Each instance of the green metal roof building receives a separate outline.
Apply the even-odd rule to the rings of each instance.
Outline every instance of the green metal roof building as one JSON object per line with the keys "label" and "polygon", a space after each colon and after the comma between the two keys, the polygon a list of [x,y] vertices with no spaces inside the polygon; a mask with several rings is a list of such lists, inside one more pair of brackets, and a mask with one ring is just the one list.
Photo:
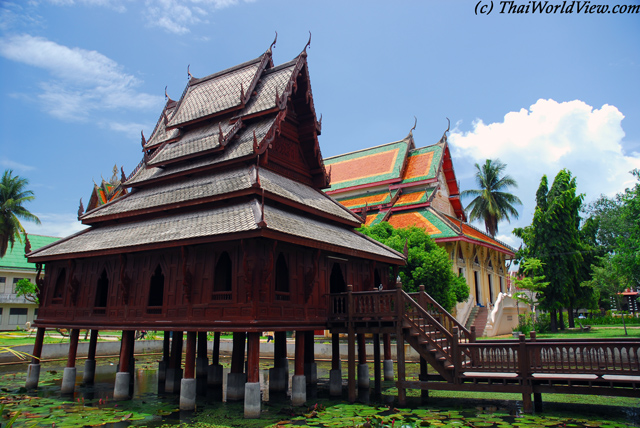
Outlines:
{"label": "green metal roof building", "polygon": [[[22,243],[16,241],[13,248],[9,247],[4,257],[0,258],[0,330],[9,330],[24,329],[27,322],[32,323],[37,315],[37,305],[28,301],[23,297],[17,297],[15,291],[15,285],[20,279],[25,278],[35,283],[36,273],[36,264],[28,262],[25,256],[25,248],[26,242],[23,236]],[[29,234],[28,239],[33,250],[46,246],[61,238]]]}

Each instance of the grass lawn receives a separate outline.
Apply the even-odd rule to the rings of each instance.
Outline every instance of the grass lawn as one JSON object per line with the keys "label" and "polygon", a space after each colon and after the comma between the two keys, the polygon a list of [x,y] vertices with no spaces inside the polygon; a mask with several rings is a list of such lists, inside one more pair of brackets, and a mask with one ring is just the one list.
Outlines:
{"label": "grass lawn", "polygon": [[[566,330],[555,333],[537,333],[536,337],[539,339],[601,339],[630,338],[640,339],[640,327],[636,326],[631,327],[627,326],[627,336],[625,336],[624,327],[607,325],[608,326],[592,326],[590,332],[585,332],[578,330]],[[510,334],[496,337],[487,337],[477,338],[480,340],[485,339],[489,340],[500,339],[513,339],[513,336]],[[527,339],[530,337],[526,334]]]}

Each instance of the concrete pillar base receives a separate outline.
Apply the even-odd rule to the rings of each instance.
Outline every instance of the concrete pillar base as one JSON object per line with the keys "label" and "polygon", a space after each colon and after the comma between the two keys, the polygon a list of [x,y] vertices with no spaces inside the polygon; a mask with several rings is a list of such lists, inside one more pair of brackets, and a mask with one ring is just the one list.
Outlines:
{"label": "concrete pillar base", "polygon": [[176,369],[168,368],[166,371],[165,388],[165,392],[170,393],[177,393],[180,391],[181,381],[183,373],[183,369]]}
{"label": "concrete pillar base", "polygon": [[195,410],[196,404],[196,385],[197,387],[196,379],[181,379],[180,397],[179,410]]}
{"label": "concrete pillar base", "polygon": [[207,382],[209,386],[219,386],[223,384],[223,366],[219,364],[215,365],[213,364],[208,366],[207,371],[208,369],[207,378]]}
{"label": "concrete pillar base", "polygon": [[329,390],[330,396],[342,396],[342,375],[341,370],[337,369],[330,370],[330,375]]}
{"label": "concrete pillar base", "polygon": [[40,364],[28,364],[27,378],[25,386],[26,390],[36,389],[38,386],[40,371]]}
{"label": "concrete pillar base", "polygon": [[75,389],[76,373],[76,367],[65,367],[64,370],[61,388],[61,393],[66,394],[70,394],[74,393]]}
{"label": "concrete pillar base", "polygon": [[96,365],[96,361],[87,359],[84,366],[83,383],[88,384],[93,384],[94,382]]}
{"label": "concrete pillar base", "polygon": [[286,392],[288,387],[288,380],[287,371],[286,367],[279,367],[275,368],[269,368],[269,391],[277,393],[280,392]]}
{"label": "concrete pillar base", "polygon": [[261,397],[260,382],[253,382],[251,383],[245,383],[244,402],[244,417],[250,419],[259,418],[261,413]]}
{"label": "concrete pillar base", "polygon": [[163,360],[158,362],[158,382],[165,382],[166,378],[167,364],[167,362]]}
{"label": "concrete pillar base", "polygon": [[292,378],[292,394],[291,394],[293,406],[303,406],[306,401],[306,379],[304,375],[294,375]]}
{"label": "concrete pillar base", "polygon": [[315,363],[306,363],[304,366],[304,370],[307,383],[310,384],[317,384],[318,380],[317,375],[317,364]]}
{"label": "concrete pillar base", "polygon": [[387,381],[394,381],[395,379],[394,377],[393,360],[384,360],[383,363],[383,368],[384,380]]}
{"label": "concrete pillar base", "polygon": [[129,372],[117,372],[116,375],[114,390],[114,400],[124,400],[129,399],[130,382],[131,376]]}
{"label": "concrete pillar base", "polygon": [[247,377],[245,373],[229,373],[227,379],[227,401],[240,401],[244,399],[245,385]]}
{"label": "concrete pillar base", "polygon": [[197,358],[196,359],[196,378],[207,378],[208,374],[208,358],[204,357],[199,357]]}
{"label": "concrete pillar base", "polygon": [[369,368],[368,364],[359,364],[358,367],[358,388],[370,388]]}

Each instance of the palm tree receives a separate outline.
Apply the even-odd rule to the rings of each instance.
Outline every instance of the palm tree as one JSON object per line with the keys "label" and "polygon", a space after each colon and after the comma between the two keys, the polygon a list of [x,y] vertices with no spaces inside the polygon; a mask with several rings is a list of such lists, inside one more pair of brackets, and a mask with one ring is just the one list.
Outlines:
{"label": "palm tree", "polygon": [[9,243],[13,249],[15,239],[22,243],[22,235],[25,231],[18,218],[34,222],[40,225],[40,219],[23,207],[23,203],[34,200],[34,196],[32,190],[27,190],[28,180],[17,176],[13,176],[13,170],[6,170],[0,180],[0,258],[5,256]]}
{"label": "palm tree", "polygon": [[497,234],[499,221],[504,220],[510,221],[510,215],[517,220],[519,213],[513,206],[515,204],[522,204],[520,200],[517,196],[505,192],[508,188],[513,187],[518,188],[517,183],[513,178],[508,175],[502,175],[507,166],[498,159],[493,160],[487,159],[484,165],[474,164],[477,170],[476,175],[476,180],[479,190],[466,190],[461,193],[462,197],[471,196],[476,196],[465,209],[468,213],[470,209],[469,218],[470,221],[479,220],[484,220],[487,233],[493,237]]}

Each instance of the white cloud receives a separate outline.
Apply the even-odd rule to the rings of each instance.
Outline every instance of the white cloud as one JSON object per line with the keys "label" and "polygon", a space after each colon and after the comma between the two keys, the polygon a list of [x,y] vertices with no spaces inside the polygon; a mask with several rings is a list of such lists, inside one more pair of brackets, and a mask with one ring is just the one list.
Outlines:
{"label": "white cloud", "polygon": [[4,168],[11,169],[15,171],[30,171],[35,169],[35,167],[27,165],[17,162],[11,160],[5,157],[1,157],[0,160],[0,166]]}
{"label": "white cloud", "polygon": [[[454,159],[467,158],[473,163],[498,158],[508,165],[507,172],[519,183],[519,188],[512,191],[523,201],[519,225],[529,225],[535,206],[535,194],[542,176],[546,174],[550,184],[561,169],[568,168],[577,179],[578,191],[585,194],[585,202],[590,202],[601,194],[612,195],[623,190],[635,181],[628,171],[640,167],[640,154],[635,153],[630,156],[623,155],[622,142],[625,134],[622,128],[623,114],[614,106],[604,104],[599,110],[579,100],[559,103],[553,100],[541,99],[527,109],[506,113],[503,122],[486,124],[478,118],[473,124],[470,132],[459,132],[458,124],[450,136]],[[504,233],[509,225],[503,224],[499,230]]]}
{"label": "white cloud", "polygon": [[27,233],[41,235],[57,237],[65,237],[71,235],[88,227],[77,220],[77,214],[73,214],[67,213],[63,214],[55,213],[34,213],[41,221],[40,226],[30,222],[23,224]]}
{"label": "white cloud", "polygon": [[[147,9],[145,13],[150,27],[158,27],[175,34],[184,34],[190,32],[189,27],[200,24],[208,24],[207,16],[212,12],[239,4],[241,0],[191,0],[187,1],[173,0],[146,0]],[[251,0],[245,0],[245,2],[251,2]]]}
{"label": "white cloud", "polygon": [[126,12],[126,7],[123,5],[124,1],[120,0],[49,0],[49,2],[55,5],[62,6],[72,6],[78,3],[91,6],[96,6],[105,7],[113,10],[117,12],[122,13]]}
{"label": "white cloud", "polygon": [[124,72],[119,64],[98,52],[77,48],[70,48],[46,39],[25,34],[6,37],[0,40],[0,55],[11,60],[47,70],[56,80],[39,83],[42,92],[38,97],[50,114],[63,120],[85,120],[91,111],[107,109],[155,109],[162,104],[162,97],[138,92],[135,88],[141,83],[136,77]]}

